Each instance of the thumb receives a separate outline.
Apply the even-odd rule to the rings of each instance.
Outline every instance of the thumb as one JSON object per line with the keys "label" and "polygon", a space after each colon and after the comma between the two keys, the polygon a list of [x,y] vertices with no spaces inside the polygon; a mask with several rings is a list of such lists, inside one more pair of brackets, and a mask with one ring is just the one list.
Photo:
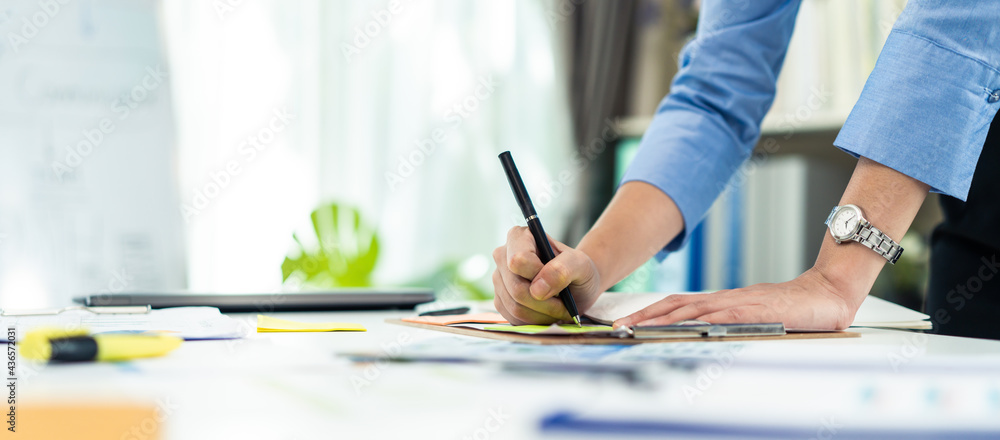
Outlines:
{"label": "thumb", "polygon": [[593,282],[595,275],[593,265],[587,256],[582,252],[565,246],[559,255],[543,266],[530,285],[529,292],[535,300],[544,300],[554,296],[570,285],[586,285]]}

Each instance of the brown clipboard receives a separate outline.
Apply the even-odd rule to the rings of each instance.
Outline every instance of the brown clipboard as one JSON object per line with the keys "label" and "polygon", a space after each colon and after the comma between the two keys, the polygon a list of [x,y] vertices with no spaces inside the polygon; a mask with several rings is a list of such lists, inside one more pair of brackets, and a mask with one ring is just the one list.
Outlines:
{"label": "brown clipboard", "polygon": [[600,337],[581,335],[560,336],[552,335],[537,335],[481,330],[472,328],[445,326],[406,322],[399,319],[385,319],[386,323],[406,326],[447,333],[504,341],[540,345],[632,345],[646,343],[686,342],[744,341],[775,340],[825,339],[834,338],[854,338],[861,337],[861,333],[846,331],[816,332],[788,333],[778,336],[723,336],[672,338],[648,338],[644,339],[626,338]]}

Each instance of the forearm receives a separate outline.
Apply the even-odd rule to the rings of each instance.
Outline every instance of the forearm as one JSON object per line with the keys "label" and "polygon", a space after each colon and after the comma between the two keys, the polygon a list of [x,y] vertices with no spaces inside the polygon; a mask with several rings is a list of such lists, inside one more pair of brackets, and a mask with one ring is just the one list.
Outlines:
{"label": "forearm", "polygon": [[651,258],[683,230],[684,224],[680,211],[672,199],[655,186],[639,181],[632,181],[622,185],[595,224],[582,240],[577,248],[585,253],[594,261],[601,278],[601,291],[607,290]]}
{"label": "forearm", "polygon": [[[859,205],[868,221],[898,242],[906,232],[930,189],[926,184],[866,158],[862,157],[859,161],[848,185],[840,201],[840,205],[850,204]],[[850,309],[855,312],[869,291],[887,260],[859,243],[837,244],[831,235],[827,232],[814,267],[831,283],[834,291],[840,293]]]}

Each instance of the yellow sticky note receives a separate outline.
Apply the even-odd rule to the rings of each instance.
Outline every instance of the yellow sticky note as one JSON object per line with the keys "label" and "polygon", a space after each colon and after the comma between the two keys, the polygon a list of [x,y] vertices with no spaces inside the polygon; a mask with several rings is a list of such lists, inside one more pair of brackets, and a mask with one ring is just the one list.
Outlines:
{"label": "yellow sticky note", "polygon": [[262,315],[257,315],[257,332],[321,332],[344,331],[367,331],[364,327],[358,324],[333,322],[317,323],[298,322],[270,317]]}

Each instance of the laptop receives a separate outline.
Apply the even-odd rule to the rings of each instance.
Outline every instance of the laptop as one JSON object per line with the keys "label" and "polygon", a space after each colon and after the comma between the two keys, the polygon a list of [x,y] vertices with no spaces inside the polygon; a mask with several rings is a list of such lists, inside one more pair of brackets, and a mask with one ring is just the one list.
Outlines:
{"label": "laptop", "polygon": [[155,309],[160,308],[191,306],[210,306],[219,308],[223,312],[320,311],[407,309],[412,309],[419,304],[434,301],[434,290],[427,288],[345,288],[325,291],[226,294],[218,293],[207,294],[184,292],[171,293],[163,292],[130,292],[97,294],[74,298],[74,302],[89,306],[141,306],[148,305]]}

